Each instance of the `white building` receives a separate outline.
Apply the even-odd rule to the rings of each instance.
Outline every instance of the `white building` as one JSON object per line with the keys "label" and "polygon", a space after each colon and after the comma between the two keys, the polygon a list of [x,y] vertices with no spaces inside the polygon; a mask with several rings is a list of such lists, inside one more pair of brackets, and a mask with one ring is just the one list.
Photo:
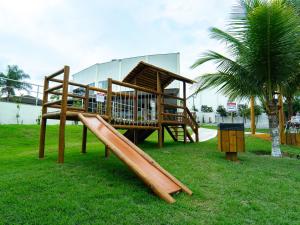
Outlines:
{"label": "white building", "polygon": [[[160,54],[140,56],[128,58],[120,59],[114,59],[108,62],[95,64],[74,74],[73,75],[73,80],[78,83],[86,84],[100,88],[107,89],[107,79],[110,78],[117,80],[122,81],[129,72],[141,61],[157,66],[170,71],[177,74],[180,74],[180,53],[170,53],[168,54]],[[170,84],[168,88],[176,88],[180,89],[180,84],[176,81]]]}

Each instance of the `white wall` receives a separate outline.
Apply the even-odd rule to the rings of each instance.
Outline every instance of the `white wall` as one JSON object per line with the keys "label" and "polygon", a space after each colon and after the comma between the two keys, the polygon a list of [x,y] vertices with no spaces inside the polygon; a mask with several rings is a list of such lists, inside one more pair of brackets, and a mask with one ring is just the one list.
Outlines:
{"label": "white wall", "polygon": [[[134,57],[121,59],[118,59],[103,63],[99,63],[91,66],[77,73],[73,74],[73,80],[78,83],[89,84],[95,82],[95,86],[98,87],[98,81],[104,81],[110,78],[117,80],[122,81],[129,72],[141,61],[148,62],[146,63],[152,64],[170,71],[175,73],[180,74],[180,58],[179,60],[180,54],[178,53],[171,53],[169,54],[161,54],[141,56]],[[179,82],[174,81],[168,88],[180,88]]]}
{"label": "white wall", "polygon": [[[195,107],[199,110],[201,110],[201,106],[203,105],[207,105],[208,107],[212,107],[214,111],[216,110],[219,105],[223,105],[226,109],[227,101],[228,103],[228,98],[221,94],[217,92],[217,89],[207,89],[203,91],[202,91],[193,97],[190,97],[187,102],[187,105],[191,108],[194,101]],[[195,89],[194,87],[190,86],[191,87],[187,88],[188,93],[187,96],[189,96],[194,93]],[[239,104],[245,102],[236,102]]]}
{"label": "white wall", "polygon": [[[210,113],[197,112],[197,121],[198,121],[202,124],[204,119],[204,123],[230,123],[232,122],[232,118],[229,116],[223,118],[223,119],[215,113],[214,112]],[[263,114],[255,118],[257,120],[256,123],[256,127],[259,128],[269,128],[268,118],[266,114],[264,112]],[[242,117],[234,117],[233,120],[234,123],[244,123],[245,127],[246,128],[250,128],[250,123],[251,123],[250,119],[246,119],[246,120],[245,124],[244,121]]]}
{"label": "white wall", "polygon": [[[20,109],[19,114],[20,115],[19,119],[19,123],[28,124],[37,124],[37,121],[36,121],[41,113],[41,106],[30,105],[26,104],[18,104],[20,105]],[[16,115],[18,111],[16,103],[0,102],[0,124],[17,124],[17,120]],[[60,120],[49,120],[51,119],[47,120],[47,124],[51,125],[52,124],[58,124]],[[54,111],[56,110],[54,109],[49,109],[49,112]],[[68,122],[69,125],[72,122]]]}

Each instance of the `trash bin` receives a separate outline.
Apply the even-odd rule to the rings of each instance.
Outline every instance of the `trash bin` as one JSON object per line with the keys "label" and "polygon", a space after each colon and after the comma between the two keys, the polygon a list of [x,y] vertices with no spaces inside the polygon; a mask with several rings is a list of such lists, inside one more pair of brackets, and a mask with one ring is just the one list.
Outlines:
{"label": "trash bin", "polygon": [[237,161],[237,153],[240,152],[244,152],[245,150],[244,128],[244,123],[220,123],[218,126],[218,148],[221,152],[225,152],[227,161],[228,160],[235,161]]}

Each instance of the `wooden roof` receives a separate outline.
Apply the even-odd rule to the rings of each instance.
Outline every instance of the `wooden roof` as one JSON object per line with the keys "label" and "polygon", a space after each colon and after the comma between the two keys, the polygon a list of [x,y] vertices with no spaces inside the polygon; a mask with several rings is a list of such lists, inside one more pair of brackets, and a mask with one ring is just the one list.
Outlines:
{"label": "wooden roof", "polygon": [[171,72],[159,67],[141,61],[123,80],[123,82],[131,83],[140,86],[151,89],[156,90],[157,86],[157,73],[159,73],[161,85],[162,85],[162,89],[169,85],[172,81],[177,80],[182,81],[188,83],[194,83],[194,81],[179,75]]}

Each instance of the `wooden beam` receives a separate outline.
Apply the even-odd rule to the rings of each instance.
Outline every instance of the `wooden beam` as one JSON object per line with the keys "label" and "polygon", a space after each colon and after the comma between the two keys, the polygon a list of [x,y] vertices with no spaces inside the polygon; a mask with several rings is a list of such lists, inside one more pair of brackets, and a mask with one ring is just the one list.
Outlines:
{"label": "wooden beam", "polygon": [[184,131],[184,143],[186,143],[187,133],[187,113],[186,98],[186,83],[184,80],[183,85],[183,106],[184,110],[183,112],[184,116],[183,120],[184,118],[184,123],[183,127]]}
{"label": "wooden beam", "polygon": [[158,94],[157,91],[139,86],[132,84],[124,82],[116,81],[117,80],[112,80],[112,83],[118,85],[123,86],[134,89],[141,91],[147,92],[155,94]]}
{"label": "wooden beam", "polygon": [[[82,96],[74,94],[68,93],[69,98],[70,97],[82,99],[85,99],[85,96]],[[62,95],[62,92],[52,91],[47,93],[57,95]]]}
{"label": "wooden beam", "polygon": [[47,80],[49,80],[63,73],[64,73],[65,69],[65,67],[56,72],[46,77]]}
{"label": "wooden beam", "polygon": [[43,105],[43,106],[47,107],[51,107],[49,106],[59,104],[61,103],[61,100],[57,100],[57,101],[48,102],[44,104]]}
{"label": "wooden beam", "polygon": [[167,126],[165,126],[165,127],[167,131],[174,141],[178,141],[178,140],[174,134],[172,133],[171,129]]}
{"label": "wooden beam", "polygon": [[[133,109],[134,110],[133,113],[134,121],[135,123],[138,119],[138,100],[139,102],[138,95],[138,90],[136,89],[134,89],[134,96],[135,96],[133,104],[134,104]],[[135,128],[133,131],[133,137],[134,135],[133,140],[134,144],[137,144],[138,140],[137,135],[138,137],[137,132],[137,131]],[[136,85],[136,77],[134,80],[134,84]]]}
{"label": "wooden beam", "polygon": [[64,161],[64,157],[65,139],[65,128],[66,120],[67,104],[68,90],[68,86],[69,74],[70,70],[69,66],[65,66],[64,69],[64,77],[62,95],[61,111],[60,116],[59,138],[59,142],[58,159],[58,163],[63,163]]}
{"label": "wooden beam", "polygon": [[46,104],[48,100],[48,93],[44,91],[47,89],[48,89],[49,83],[49,82],[45,76],[44,83],[43,100],[42,113],[41,126],[40,131],[40,135],[39,152],[39,159],[44,158],[45,141],[46,129],[47,122],[47,118],[43,118],[43,115],[47,114],[47,107],[43,105]]}
{"label": "wooden beam", "polygon": [[177,105],[171,104],[167,104],[163,103],[162,105],[164,105],[166,107],[175,108],[179,108],[184,109],[184,106]]}
{"label": "wooden beam", "polygon": [[93,91],[101,92],[106,93],[109,91],[107,90],[95,87],[89,86],[89,89]]}
{"label": "wooden beam", "polygon": [[[74,82],[69,81],[69,83],[68,81],[69,85],[81,87],[85,88],[86,86],[86,85]],[[59,83],[63,83],[63,80],[53,78],[51,79],[48,80],[50,81]]]}
{"label": "wooden beam", "polygon": [[61,85],[54,86],[45,90],[45,93],[53,91],[59,89],[63,88],[63,84],[59,84]]}
{"label": "wooden beam", "polygon": [[82,148],[81,152],[84,153],[86,153],[86,149],[87,135],[87,128],[84,124],[83,126],[82,141]]}
{"label": "wooden beam", "polygon": [[155,126],[148,126],[132,125],[124,125],[112,124],[113,127],[119,129],[146,129],[150,130],[159,129],[159,127]]}
{"label": "wooden beam", "polygon": [[108,158],[110,155],[110,151],[108,146],[106,144],[105,147],[105,158]]}
{"label": "wooden beam", "polygon": [[[86,149],[87,135],[87,128],[84,124],[83,126],[82,145],[82,153],[86,153]],[[87,84],[85,87],[84,105],[85,109],[84,107],[86,113],[88,113],[89,101],[89,87]]]}
{"label": "wooden beam", "polygon": [[162,120],[161,123],[164,124],[175,124],[179,125],[184,124],[184,122],[171,120]]}
{"label": "wooden beam", "polygon": [[108,78],[108,86],[107,90],[106,105],[107,106],[106,110],[106,114],[108,118],[108,122],[110,123],[112,119],[112,101],[111,103],[112,97],[112,79],[110,78]]}
{"label": "wooden beam", "polygon": [[158,134],[158,144],[159,148],[163,147],[163,133],[162,135],[163,130],[161,120],[162,122],[162,103],[161,92],[162,92],[161,88],[160,77],[159,72],[157,72],[157,94],[158,92],[157,99],[157,109],[158,127],[159,127]]}
{"label": "wooden beam", "polygon": [[[68,106],[67,105],[67,110],[76,111],[85,112],[85,109],[83,108]],[[52,105],[47,107],[51,108],[56,108],[61,109],[61,105]]]}
{"label": "wooden beam", "polygon": [[162,93],[163,97],[177,99],[178,100],[182,100],[183,102],[184,99],[180,97],[176,96],[163,93],[163,95]]}

